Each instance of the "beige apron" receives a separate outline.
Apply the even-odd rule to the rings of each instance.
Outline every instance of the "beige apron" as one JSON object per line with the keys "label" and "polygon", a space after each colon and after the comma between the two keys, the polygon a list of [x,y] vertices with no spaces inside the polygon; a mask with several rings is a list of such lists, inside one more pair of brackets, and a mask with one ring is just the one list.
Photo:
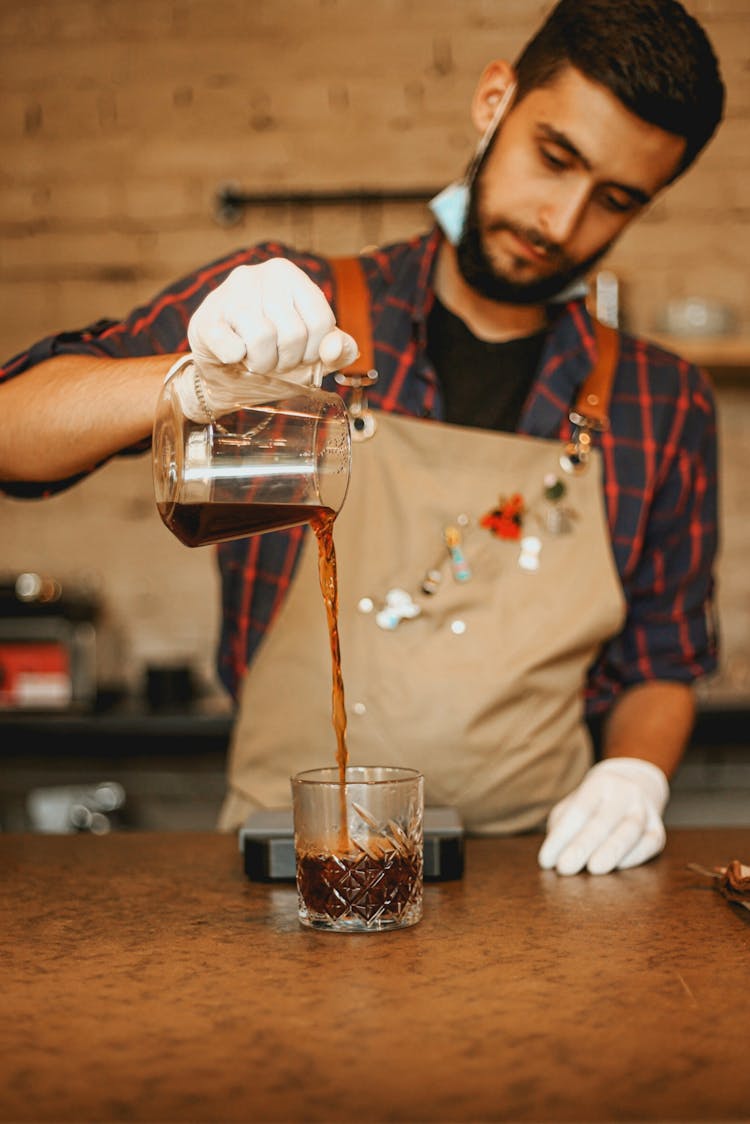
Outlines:
{"label": "beige apron", "polygon": [[[600,456],[594,451],[587,471],[577,477],[560,472],[560,442],[378,414],[373,438],[355,445],[349,496],[334,526],[339,577],[342,666],[348,714],[348,744],[351,764],[408,765],[424,772],[426,803],[456,805],[469,832],[515,832],[540,826],[552,805],[578,784],[592,761],[591,747],[582,713],[586,671],[603,642],[620,630],[624,617],[624,598],[614,563],[604,514]],[[308,534],[290,591],[243,681],[229,759],[229,791],[218,826],[234,830],[254,808],[288,806],[293,772],[336,763],[331,717],[331,666],[324,606],[318,584],[316,539]],[[527,509],[522,531],[541,542],[536,571],[520,566],[521,543],[497,537],[479,525],[480,518],[510,493],[522,493]],[[545,525],[544,477],[550,472],[564,480],[571,527],[568,533],[551,533]],[[387,631],[375,619],[389,589],[405,589],[422,612]],[[470,518],[461,544],[472,576],[463,583],[454,578],[442,533],[461,513]],[[442,579],[431,597],[419,590],[425,572],[439,564]],[[365,597],[374,602],[374,612],[360,611]]]}

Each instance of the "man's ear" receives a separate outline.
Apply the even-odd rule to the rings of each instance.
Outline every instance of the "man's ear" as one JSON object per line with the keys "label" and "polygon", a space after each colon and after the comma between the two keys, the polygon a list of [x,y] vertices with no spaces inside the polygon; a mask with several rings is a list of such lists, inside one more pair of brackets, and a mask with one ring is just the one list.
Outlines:
{"label": "man's ear", "polygon": [[475,127],[479,133],[483,134],[489,125],[500,101],[509,88],[515,81],[515,73],[511,64],[504,60],[495,60],[486,67],[481,76],[473,97],[471,108],[471,116]]}

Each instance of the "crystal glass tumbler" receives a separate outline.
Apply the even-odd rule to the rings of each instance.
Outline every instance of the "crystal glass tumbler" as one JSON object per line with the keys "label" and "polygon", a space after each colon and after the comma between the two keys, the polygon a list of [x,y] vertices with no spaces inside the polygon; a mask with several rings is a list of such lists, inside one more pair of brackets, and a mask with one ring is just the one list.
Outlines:
{"label": "crystal glass tumbler", "polygon": [[305,771],[292,778],[297,886],[300,922],[306,927],[343,932],[374,932],[416,925],[422,915],[423,868],[423,777],[415,770],[383,766],[347,767],[343,784],[336,767]]}

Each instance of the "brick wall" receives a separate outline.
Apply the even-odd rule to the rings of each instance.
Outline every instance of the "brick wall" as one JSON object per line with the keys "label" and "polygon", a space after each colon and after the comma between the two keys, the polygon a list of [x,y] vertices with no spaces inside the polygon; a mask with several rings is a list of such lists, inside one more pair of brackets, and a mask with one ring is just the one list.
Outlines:
{"label": "brick wall", "polygon": [[[0,0],[2,174],[0,180],[2,351],[5,356],[44,331],[123,311],[178,274],[235,246],[271,235],[323,251],[344,252],[412,232],[427,223],[422,204],[352,207],[259,208],[230,229],[216,224],[213,204],[218,187],[230,181],[255,190],[442,186],[462,169],[474,143],[467,106],[482,65],[498,54],[513,57],[548,5],[525,0],[299,0]],[[688,6],[705,22],[718,50],[729,89],[728,119],[697,167],[628,234],[611,258],[622,275],[634,325],[646,331],[667,296],[701,294],[730,302],[750,331],[749,283],[750,227],[748,116],[750,112],[749,0],[695,0]]]}
{"label": "brick wall", "polygon": [[[215,194],[230,182],[254,191],[440,187],[461,171],[475,142],[467,111],[473,87],[484,64],[495,56],[513,57],[549,5],[533,0],[186,0],[0,0],[0,353],[4,358],[47,332],[123,313],[176,276],[239,245],[270,237],[326,252],[352,252],[369,243],[391,240],[427,226],[422,203],[355,206],[256,207],[230,227],[216,221]],[[729,91],[727,122],[696,168],[651,210],[612,253],[610,264],[620,274],[632,326],[648,332],[666,298],[695,293],[731,303],[745,333],[750,333],[750,223],[748,117],[750,113],[750,0],[691,0],[687,7],[705,22],[720,56]],[[127,623],[137,655],[171,632],[161,617],[157,629],[147,593],[153,578],[137,560],[114,580],[111,559],[98,558],[93,539],[49,551],[50,532],[38,532],[59,508],[104,504],[100,517],[115,522],[124,548],[154,513],[123,498],[149,489],[142,465],[116,465],[49,510],[1,501],[0,516],[12,533],[0,548],[0,570],[42,565],[74,572],[87,562],[99,571]],[[740,605],[742,628],[730,623],[731,644],[741,650],[750,614],[733,531],[724,548],[732,622]],[[742,485],[736,455],[730,456],[725,489],[729,508]],[[214,588],[210,558],[191,563],[195,587]],[[152,524],[165,564],[176,561],[170,537]],[[199,610],[205,636],[216,626],[212,610]],[[740,393],[732,411],[748,411],[746,396]],[[121,497],[111,505],[115,480]],[[193,604],[214,603],[196,594]]]}

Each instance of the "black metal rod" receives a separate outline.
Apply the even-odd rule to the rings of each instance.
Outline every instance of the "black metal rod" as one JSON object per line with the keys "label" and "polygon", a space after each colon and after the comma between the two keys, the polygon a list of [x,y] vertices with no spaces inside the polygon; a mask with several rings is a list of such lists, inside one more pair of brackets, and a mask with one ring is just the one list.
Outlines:
{"label": "black metal rod", "polygon": [[427,187],[384,189],[355,189],[290,191],[286,192],[248,191],[225,185],[219,189],[216,195],[216,218],[227,225],[238,221],[246,208],[257,206],[280,206],[347,205],[352,206],[377,203],[423,203],[436,195],[440,188]]}

